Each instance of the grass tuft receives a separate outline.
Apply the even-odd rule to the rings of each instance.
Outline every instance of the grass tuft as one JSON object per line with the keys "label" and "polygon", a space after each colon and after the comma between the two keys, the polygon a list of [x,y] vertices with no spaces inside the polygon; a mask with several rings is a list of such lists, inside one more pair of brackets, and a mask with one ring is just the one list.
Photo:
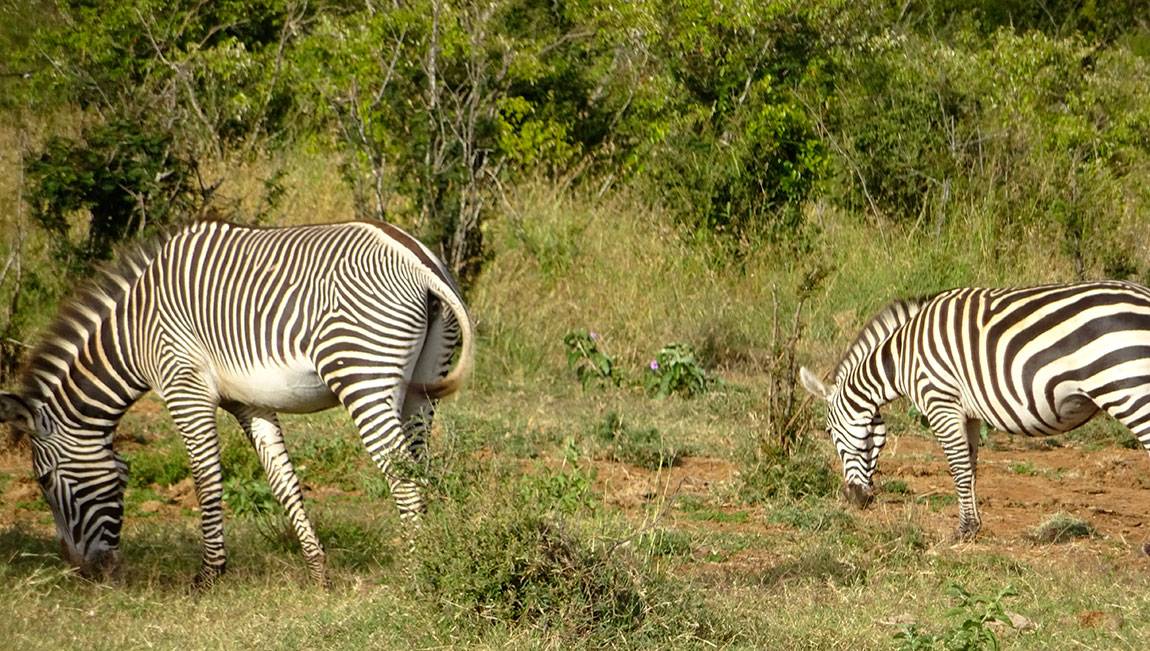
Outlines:
{"label": "grass tuft", "polygon": [[1037,543],[1044,544],[1057,544],[1080,538],[1094,537],[1096,533],[1095,529],[1087,521],[1067,513],[1059,512],[1046,519],[1031,532],[1031,539]]}

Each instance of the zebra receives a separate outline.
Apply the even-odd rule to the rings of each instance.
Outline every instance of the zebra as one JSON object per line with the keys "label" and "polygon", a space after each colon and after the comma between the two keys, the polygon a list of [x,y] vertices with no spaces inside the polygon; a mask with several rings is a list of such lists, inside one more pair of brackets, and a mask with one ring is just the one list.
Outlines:
{"label": "zebra", "polygon": [[22,370],[19,392],[0,394],[0,418],[31,437],[34,472],[53,515],[64,558],[88,576],[108,576],[117,570],[128,464],[113,450],[113,433],[124,412],[150,389],[160,396],[183,439],[202,512],[202,558],[194,585],[208,586],[225,572],[220,441],[215,424],[218,407],[234,415],[255,449],[271,487],[299,539],[311,577],[326,586],[326,556],[304,509],[300,482],[288,456],[276,412],[307,413],[342,405],[354,421],[366,450],[388,480],[406,532],[419,518],[424,506],[417,482],[396,462],[422,460],[435,400],[457,391],[473,365],[474,328],[457,283],[442,262],[425,246],[394,225],[362,221],[294,227],[258,228],[201,220],[128,250],[68,299]]}
{"label": "zebra", "polygon": [[975,481],[980,422],[1009,433],[1036,436],[1064,433],[1081,426],[1101,410],[1121,422],[1150,452],[1150,289],[1127,281],[1097,281],[1015,288],[956,288],[928,298],[894,301],[871,319],[845,353],[829,386],[804,366],[800,371],[801,384],[811,393],[827,402],[826,426],[843,464],[845,497],[862,508],[873,499],[872,479],[887,432],[879,409],[896,398],[907,397],[924,416],[944,451],[959,501],[958,540],[972,540],[982,526],[976,504]]}

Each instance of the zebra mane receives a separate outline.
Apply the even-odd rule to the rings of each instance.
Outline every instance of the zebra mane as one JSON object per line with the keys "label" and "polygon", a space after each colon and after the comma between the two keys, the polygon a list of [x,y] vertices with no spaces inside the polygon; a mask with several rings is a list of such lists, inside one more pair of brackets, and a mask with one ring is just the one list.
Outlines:
{"label": "zebra mane", "polygon": [[91,337],[144,272],[163,246],[179,229],[172,228],[161,231],[151,238],[118,249],[111,260],[98,265],[89,278],[81,282],[69,297],[62,302],[57,313],[27,358],[19,374],[22,393],[26,396],[39,396],[49,389],[50,378],[59,377],[70,368]]}
{"label": "zebra mane", "polygon": [[836,382],[841,381],[841,377],[886,339],[903,324],[921,310],[922,306],[938,294],[917,297],[897,299],[889,303],[872,317],[861,330],[844,354],[835,370],[834,377]]}

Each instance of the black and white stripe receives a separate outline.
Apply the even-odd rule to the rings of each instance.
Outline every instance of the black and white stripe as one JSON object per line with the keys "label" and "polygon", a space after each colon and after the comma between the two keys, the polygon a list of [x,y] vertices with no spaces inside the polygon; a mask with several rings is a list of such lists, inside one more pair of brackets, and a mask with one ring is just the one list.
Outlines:
{"label": "black and white stripe", "polygon": [[975,473],[980,420],[1001,431],[1034,436],[1062,433],[1078,427],[1102,410],[1132,430],[1144,447],[1150,451],[1150,290],[1132,282],[1104,281],[1007,289],[959,288],[925,299],[897,302],[884,309],[864,329],[836,369],[833,384],[828,387],[804,367],[800,379],[809,391],[828,401],[827,426],[842,460],[847,494],[860,503],[870,499],[874,469],[887,434],[878,409],[895,398],[907,396],[924,415],[942,445],[958,494],[960,510],[958,537],[971,539],[981,526],[975,500]]}
{"label": "black and white stripe", "polygon": [[[324,580],[324,553],[304,509],[299,482],[286,452],[276,412],[309,412],[342,404],[354,419],[369,454],[387,477],[403,520],[416,519],[424,506],[416,482],[395,469],[395,461],[421,457],[435,399],[456,391],[473,363],[473,328],[458,287],[444,265],[425,246],[391,225],[363,222],[287,228],[249,228],[203,221],[127,253],[69,301],[30,358],[19,394],[0,394],[0,418],[32,433],[34,468],[55,518],[66,556],[84,570],[106,569],[117,564],[126,468],[112,450],[112,434],[124,411],[149,389],[162,396],[186,444],[202,512],[204,551],[198,581],[210,581],[225,570],[220,452],[215,416],[219,406],[235,415],[255,447],[275,495],[289,515],[315,578]],[[459,343],[463,346],[456,366],[450,362]]]}

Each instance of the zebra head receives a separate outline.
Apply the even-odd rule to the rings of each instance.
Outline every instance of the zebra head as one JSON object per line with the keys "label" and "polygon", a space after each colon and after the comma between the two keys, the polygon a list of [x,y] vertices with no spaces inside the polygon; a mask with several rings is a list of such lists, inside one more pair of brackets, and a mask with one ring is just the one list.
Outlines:
{"label": "zebra head", "polygon": [[33,469],[42,493],[52,512],[63,557],[87,577],[107,577],[116,571],[120,560],[119,543],[122,524],[124,491],[127,483],[127,463],[113,451],[108,437],[95,437],[90,444],[81,438],[68,435],[42,402],[9,393],[0,393],[0,422],[7,422],[19,432],[30,434],[33,452]]}
{"label": "zebra head", "polygon": [[843,464],[844,484],[843,495],[859,508],[864,508],[872,501],[874,493],[873,480],[878,458],[886,438],[886,427],[876,406],[871,405],[869,401],[852,399],[836,384],[827,386],[813,373],[804,367],[800,369],[801,382],[807,391],[828,403],[826,429],[832,439]]}

